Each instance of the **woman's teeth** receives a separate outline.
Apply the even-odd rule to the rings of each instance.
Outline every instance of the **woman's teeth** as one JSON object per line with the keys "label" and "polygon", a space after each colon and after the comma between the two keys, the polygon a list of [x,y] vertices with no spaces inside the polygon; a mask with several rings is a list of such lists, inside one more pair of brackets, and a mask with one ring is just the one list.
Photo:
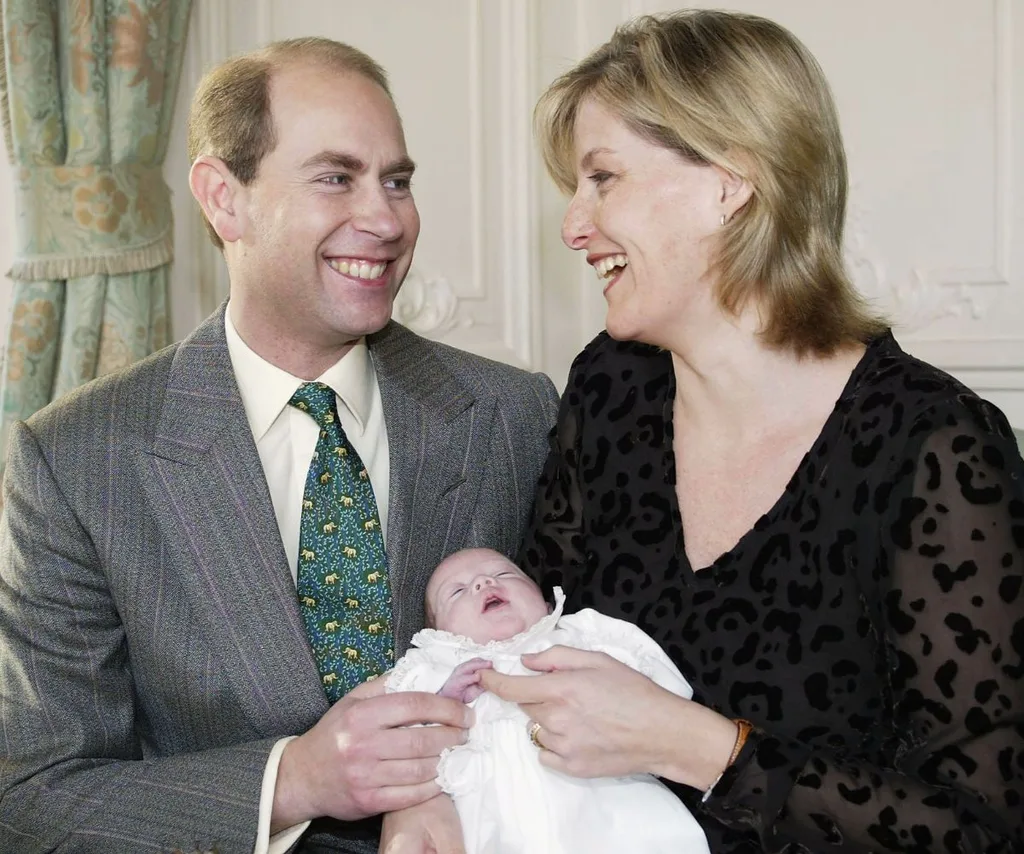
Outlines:
{"label": "woman's teeth", "polygon": [[624,267],[628,265],[628,258],[623,254],[619,254],[606,257],[596,261],[593,265],[599,279],[608,278],[616,268]]}

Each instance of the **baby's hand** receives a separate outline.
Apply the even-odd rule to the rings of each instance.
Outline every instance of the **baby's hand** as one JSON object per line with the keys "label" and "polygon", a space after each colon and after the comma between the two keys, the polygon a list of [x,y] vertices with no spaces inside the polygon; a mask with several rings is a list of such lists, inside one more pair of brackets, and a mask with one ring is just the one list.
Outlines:
{"label": "baby's hand", "polygon": [[438,694],[443,697],[455,699],[467,704],[476,699],[484,690],[480,684],[480,670],[493,668],[492,662],[481,658],[474,658],[461,664],[456,667]]}

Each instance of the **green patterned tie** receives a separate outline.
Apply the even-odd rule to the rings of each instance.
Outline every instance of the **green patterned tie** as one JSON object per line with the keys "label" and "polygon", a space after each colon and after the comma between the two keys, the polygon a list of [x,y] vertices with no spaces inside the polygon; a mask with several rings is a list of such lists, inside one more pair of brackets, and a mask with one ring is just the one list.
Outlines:
{"label": "green patterned tie", "polygon": [[391,596],[386,557],[377,505],[366,469],[340,426],[334,390],[321,382],[303,383],[288,403],[312,416],[321,429],[306,480],[300,524],[297,587],[301,611],[327,697],[333,703],[355,686],[388,670],[394,663]]}

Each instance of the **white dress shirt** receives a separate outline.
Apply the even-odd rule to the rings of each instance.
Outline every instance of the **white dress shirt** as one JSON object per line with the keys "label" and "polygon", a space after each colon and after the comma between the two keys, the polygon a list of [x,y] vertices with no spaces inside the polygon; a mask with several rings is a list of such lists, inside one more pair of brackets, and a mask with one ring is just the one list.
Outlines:
{"label": "white dress shirt", "polygon": [[[229,305],[225,315],[225,331],[230,359],[263,468],[293,580],[296,580],[302,495],[306,477],[320,429],[310,416],[287,403],[303,381],[263,359],[247,346],[231,322]],[[386,541],[390,468],[386,427],[377,379],[365,340],[358,341],[346,355],[316,379],[335,389],[341,426],[366,467],[377,502],[382,532]],[[254,854],[284,854],[308,826],[308,822],[282,831],[271,838],[269,831],[278,767],[288,737],[277,742],[269,756],[262,784],[257,838]]]}

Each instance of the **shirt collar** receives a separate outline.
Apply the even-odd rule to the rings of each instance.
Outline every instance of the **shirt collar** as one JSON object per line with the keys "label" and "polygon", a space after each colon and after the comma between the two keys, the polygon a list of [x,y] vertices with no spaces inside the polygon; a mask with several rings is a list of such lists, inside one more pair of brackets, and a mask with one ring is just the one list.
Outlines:
{"label": "shirt collar", "polygon": [[[229,311],[225,311],[225,332],[229,354],[249,424],[255,440],[258,443],[286,406],[296,390],[304,381],[268,362],[251,349],[243,340],[232,323]],[[343,405],[353,414],[360,435],[365,430],[370,411],[375,375],[365,338],[361,338],[341,359],[322,373],[316,380],[331,386]]]}

